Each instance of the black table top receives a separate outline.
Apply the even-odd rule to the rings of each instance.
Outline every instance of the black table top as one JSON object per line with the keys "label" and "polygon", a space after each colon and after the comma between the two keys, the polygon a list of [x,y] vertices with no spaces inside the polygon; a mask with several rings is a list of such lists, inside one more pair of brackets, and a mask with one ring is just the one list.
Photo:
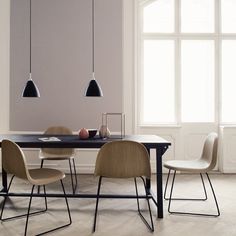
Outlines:
{"label": "black table top", "polygon": [[[119,135],[113,135],[109,138],[103,139],[98,136],[88,139],[84,140],[80,139],[78,135],[56,135],[34,134],[0,134],[0,146],[3,139],[8,139],[17,143],[20,147],[25,148],[99,148],[106,143],[111,141],[118,140],[130,140],[139,142],[143,144],[148,148],[169,147],[171,143],[160,137],[156,135],[127,135],[121,139]],[[56,137],[61,141],[43,141],[39,139],[46,138],[49,137]]]}

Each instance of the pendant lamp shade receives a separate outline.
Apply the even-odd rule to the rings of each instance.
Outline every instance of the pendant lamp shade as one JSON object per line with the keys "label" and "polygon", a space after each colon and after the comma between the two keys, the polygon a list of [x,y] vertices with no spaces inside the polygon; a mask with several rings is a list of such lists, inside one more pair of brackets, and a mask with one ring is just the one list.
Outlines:
{"label": "pendant lamp shade", "polygon": [[89,83],[87,88],[85,92],[85,96],[88,97],[102,97],[103,95],[102,89],[101,88],[98,83],[95,79],[94,64],[95,59],[94,54],[95,54],[94,39],[95,38],[94,35],[95,30],[94,29],[94,0],[92,0],[92,79]]}
{"label": "pendant lamp shade", "polygon": [[40,97],[40,93],[36,85],[31,78],[30,78],[27,82],[22,94],[22,97]]}
{"label": "pendant lamp shade", "polygon": [[24,89],[22,93],[22,97],[40,97],[40,94],[38,89],[36,85],[33,81],[31,75],[31,0],[29,0],[30,2],[30,65],[29,78]]}
{"label": "pendant lamp shade", "polygon": [[89,84],[86,90],[85,95],[87,97],[101,97],[103,96],[103,92],[102,92],[101,88],[95,79],[94,77],[89,83]]}

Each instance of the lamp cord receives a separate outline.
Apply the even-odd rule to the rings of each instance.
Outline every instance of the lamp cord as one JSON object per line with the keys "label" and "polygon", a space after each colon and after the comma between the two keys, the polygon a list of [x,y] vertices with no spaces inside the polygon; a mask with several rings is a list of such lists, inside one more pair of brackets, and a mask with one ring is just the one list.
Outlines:
{"label": "lamp cord", "polygon": [[94,32],[94,0],[92,0],[92,71],[94,76],[94,70],[95,72],[94,68],[94,64],[95,64],[94,62],[95,60],[94,55],[95,57],[94,49],[95,51],[94,40],[95,35]]}
{"label": "lamp cord", "polygon": [[30,33],[29,31],[30,35],[30,78],[31,76],[31,45],[32,47],[31,42],[31,36],[32,38],[31,33],[31,0],[30,1]]}

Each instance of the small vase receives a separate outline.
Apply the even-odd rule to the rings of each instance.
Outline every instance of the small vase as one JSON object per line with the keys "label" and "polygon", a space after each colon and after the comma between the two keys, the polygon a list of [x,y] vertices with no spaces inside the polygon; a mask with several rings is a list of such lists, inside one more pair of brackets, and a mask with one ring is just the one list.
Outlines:
{"label": "small vase", "polygon": [[99,130],[99,134],[100,138],[106,138],[110,137],[110,131],[106,125],[102,125]]}

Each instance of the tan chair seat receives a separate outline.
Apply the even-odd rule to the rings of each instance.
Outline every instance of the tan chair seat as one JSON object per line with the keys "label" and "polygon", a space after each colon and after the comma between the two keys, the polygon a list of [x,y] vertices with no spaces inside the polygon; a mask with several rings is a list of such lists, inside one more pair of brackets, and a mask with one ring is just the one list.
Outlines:
{"label": "tan chair seat", "polygon": [[[24,235],[27,236],[28,220],[30,215],[42,213],[47,211],[47,197],[45,185],[59,181],[61,184],[65,199],[69,218],[69,223],[60,226],[49,230],[44,232],[36,235],[42,235],[68,226],[72,223],[70,211],[62,179],[65,178],[65,174],[59,170],[48,168],[27,169],[26,159],[24,154],[21,148],[15,143],[9,140],[3,140],[1,148],[2,150],[2,167],[5,172],[12,175],[9,185],[6,191],[7,197],[4,198],[0,215],[0,220],[3,221],[19,218],[26,216],[25,230]],[[3,213],[6,201],[14,176],[24,180],[28,180],[28,184],[32,184],[31,192],[28,207],[27,214],[23,214],[7,218],[3,218]],[[40,186],[40,185],[44,186],[45,209],[36,212],[30,213],[31,204],[33,196],[35,186]]]}
{"label": "tan chair seat", "polygon": [[54,169],[48,168],[40,168],[38,169],[29,169],[29,173],[31,177],[30,182],[35,185],[44,185],[52,183],[60,180],[64,178],[65,178],[65,174],[62,171]]}
{"label": "tan chair seat", "polygon": [[[39,158],[41,161],[41,168],[43,167],[44,163],[44,161],[48,160],[53,161],[63,161],[68,160],[69,164],[71,181],[72,191],[74,193],[76,192],[77,186],[77,177],[75,161],[75,149],[73,148],[42,148],[39,153]],[[74,133],[69,128],[62,126],[50,126],[43,134],[55,136],[60,135],[71,135]],[[73,171],[72,168],[72,163],[73,165]],[[74,174],[73,176],[73,172],[74,170]],[[39,193],[40,189],[38,189]]]}
{"label": "tan chair seat", "polygon": [[[103,177],[110,178],[134,178],[135,187],[136,191],[136,197],[138,209],[138,212],[141,218],[150,231],[154,232],[154,227],[151,210],[150,206],[148,193],[146,184],[143,176],[150,180],[151,176],[151,170],[149,158],[149,154],[147,150],[143,144],[137,142],[125,140],[118,141],[112,141],[107,143],[102,146],[98,153],[96,161],[94,174],[99,177],[96,206],[95,210],[94,219],[93,232],[95,232],[97,219],[98,204],[100,195],[100,191],[101,183]],[[148,204],[149,213],[150,219],[150,223],[145,219],[141,212],[140,208],[138,192],[137,184],[136,180],[137,176],[141,178],[143,182],[146,196],[146,200]]]}
{"label": "tan chair seat", "polygon": [[[165,187],[164,194],[164,199],[169,200],[168,208],[168,212],[171,214],[192,215],[203,216],[212,216],[216,217],[220,215],[219,207],[214,191],[211,181],[207,172],[211,171],[216,165],[217,159],[218,139],[218,135],[213,132],[208,134],[205,140],[200,158],[193,160],[175,160],[165,161],[164,166],[169,170]],[[205,196],[200,198],[174,198],[172,197],[175,180],[176,175],[176,171],[184,171],[196,174],[196,173],[200,174]],[[172,200],[183,200],[204,201],[208,199],[203,177],[202,174],[205,174],[208,180],[214,199],[217,211],[217,214],[202,213],[198,212],[181,211],[171,210],[171,204]],[[166,196],[168,183],[171,172],[172,170],[173,174],[169,197]]]}
{"label": "tan chair seat", "polygon": [[185,171],[198,172],[196,173],[207,171],[209,166],[209,164],[206,160],[200,159],[196,160],[174,160],[168,161],[164,163],[164,167],[166,167],[166,168],[178,171]]}

